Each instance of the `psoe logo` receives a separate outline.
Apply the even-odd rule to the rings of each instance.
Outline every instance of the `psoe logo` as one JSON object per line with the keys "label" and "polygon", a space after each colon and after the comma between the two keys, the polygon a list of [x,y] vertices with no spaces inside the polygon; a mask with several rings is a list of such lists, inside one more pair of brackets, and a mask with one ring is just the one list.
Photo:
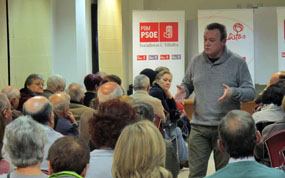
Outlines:
{"label": "psoe logo", "polygon": [[141,22],[140,25],[140,42],[178,42],[178,22]]}
{"label": "psoe logo", "polygon": [[239,33],[242,32],[244,30],[244,26],[240,23],[235,23],[233,26],[233,30],[237,33],[233,34],[234,33],[229,33],[227,40],[235,40],[246,39],[246,35],[244,34]]}

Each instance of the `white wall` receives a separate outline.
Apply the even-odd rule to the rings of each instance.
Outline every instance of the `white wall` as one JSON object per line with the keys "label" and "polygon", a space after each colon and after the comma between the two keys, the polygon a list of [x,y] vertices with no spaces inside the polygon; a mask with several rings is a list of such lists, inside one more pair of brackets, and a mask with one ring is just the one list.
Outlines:
{"label": "white wall", "polygon": [[255,55],[255,84],[266,84],[269,80],[272,74],[278,71],[278,54],[277,31],[277,23],[276,8],[272,7],[266,7],[262,8],[254,9],[254,39]]}
{"label": "white wall", "polygon": [[86,74],[91,72],[91,59],[90,24],[90,5],[90,1],[74,0],[51,0],[52,6],[51,11],[52,9],[52,73],[60,74],[67,79],[67,85],[74,81],[83,85],[83,79]]}

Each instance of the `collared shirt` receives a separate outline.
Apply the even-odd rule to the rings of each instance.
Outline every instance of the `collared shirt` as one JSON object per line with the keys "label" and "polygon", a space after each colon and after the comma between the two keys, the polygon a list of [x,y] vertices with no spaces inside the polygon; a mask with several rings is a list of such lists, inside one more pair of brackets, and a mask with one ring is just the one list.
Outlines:
{"label": "collared shirt", "polygon": [[231,157],[229,161],[229,163],[233,163],[243,161],[255,161],[254,157],[252,156],[248,156],[250,157],[238,158],[236,159]]}

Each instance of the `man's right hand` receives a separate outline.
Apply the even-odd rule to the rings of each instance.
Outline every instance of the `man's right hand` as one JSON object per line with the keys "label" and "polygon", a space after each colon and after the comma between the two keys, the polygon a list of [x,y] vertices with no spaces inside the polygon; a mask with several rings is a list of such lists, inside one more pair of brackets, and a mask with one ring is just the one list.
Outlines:
{"label": "man's right hand", "polygon": [[180,85],[176,85],[177,89],[178,89],[176,94],[175,95],[175,100],[180,103],[183,104],[184,104],[184,99],[186,96],[186,92],[184,87]]}

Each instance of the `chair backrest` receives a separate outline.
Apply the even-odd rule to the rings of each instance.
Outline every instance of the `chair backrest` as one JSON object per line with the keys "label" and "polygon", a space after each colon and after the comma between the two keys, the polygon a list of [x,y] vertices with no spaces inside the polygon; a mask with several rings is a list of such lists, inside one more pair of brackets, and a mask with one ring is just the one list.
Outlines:
{"label": "chair backrest", "polygon": [[284,149],[285,145],[285,130],[281,130],[281,131],[276,132],[271,135],[264,140],[264,142],[268,151],[269,156],[271,164],[271,167],[278,167],[285,163],[285,161],[284,157],[279,154]]}
{"label": "chair backrest", "polygon": [[260,131],[261,134],[262,132],[262,130],[267,126],[271,124],[276,123],[274,122],[263,121],[261,122],[256,123],[256,127],[258,131]]}

